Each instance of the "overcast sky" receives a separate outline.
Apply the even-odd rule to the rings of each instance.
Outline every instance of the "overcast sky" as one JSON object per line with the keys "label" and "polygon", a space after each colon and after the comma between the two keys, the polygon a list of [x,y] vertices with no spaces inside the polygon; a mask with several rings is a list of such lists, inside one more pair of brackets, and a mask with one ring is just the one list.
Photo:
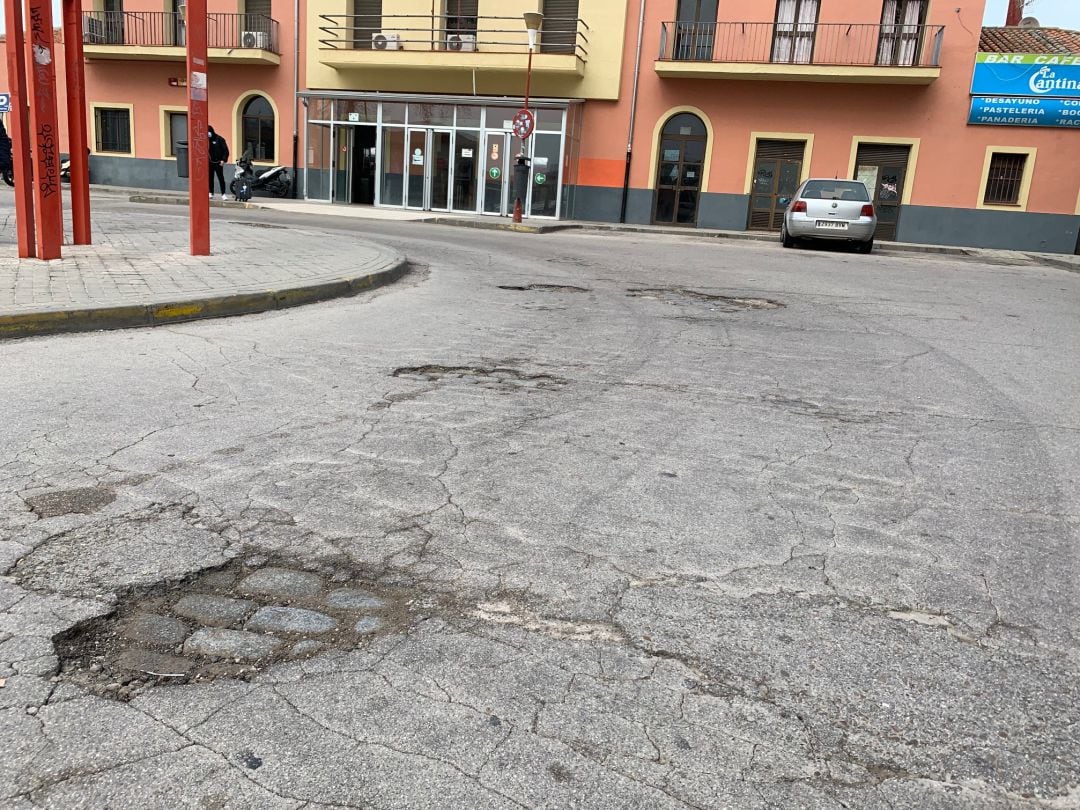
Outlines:
{"label": "overcast sky", "polygon": [[[1027,11],[1028,15],[1037,17],[1043,26],[1056,26],[1080,30],[1080,0],[1033,0]],[[1006,17],[1007,0],[987,0],[984,25],[1003,25]],[[54,0],[53,4],[57,26],[60,22],[58,0]],[[4,20],[0,16],[0,31],[3,31]]]}

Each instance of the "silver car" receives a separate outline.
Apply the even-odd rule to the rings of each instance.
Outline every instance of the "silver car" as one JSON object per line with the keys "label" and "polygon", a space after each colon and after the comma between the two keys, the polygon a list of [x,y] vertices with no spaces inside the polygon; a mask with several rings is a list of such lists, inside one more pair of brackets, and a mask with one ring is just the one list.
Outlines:
{"label": "silver car", "polygon": [[810,238],[853,242],[861,253],[870,253],[873,248],[877,217],[866,187],[862,182],[836,179],[809,179],[802,184],[786,209],[781,234],[783,247],[794,247],[799,239]]}

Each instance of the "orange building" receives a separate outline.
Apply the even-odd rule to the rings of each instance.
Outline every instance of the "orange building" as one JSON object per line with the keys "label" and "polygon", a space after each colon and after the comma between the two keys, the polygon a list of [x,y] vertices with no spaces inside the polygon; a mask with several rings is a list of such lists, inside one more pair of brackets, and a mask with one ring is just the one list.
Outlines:
{"label": "orange building", "polygon": [[[525,216],[732,229],[778,230],[782,209],[801,180],[811,176],[860,178],[873,193],[880,220],[879,239],[1074,253],[1080,229],[1080,139],[1070,117],[1080,107],[1080,36],[1045,28],[982,28],[985,0],[432,0],[210,0],[210,123],[229,140],[234,157],[250,147],[258,161],[295,167],[298,195],[312,201],[507,216],[514,206],[514,159],[523,152],[531,161],[524,202]],[[185,134],[184,9],[180,0],[92,0],[83,14],[92,183],[180,189],[173,144]],[[510,122],[523,101],[528,42],[521,15],[528,10],[545,14],[534,55],[531,90],[537,130],[525,143],[512,134]]]}

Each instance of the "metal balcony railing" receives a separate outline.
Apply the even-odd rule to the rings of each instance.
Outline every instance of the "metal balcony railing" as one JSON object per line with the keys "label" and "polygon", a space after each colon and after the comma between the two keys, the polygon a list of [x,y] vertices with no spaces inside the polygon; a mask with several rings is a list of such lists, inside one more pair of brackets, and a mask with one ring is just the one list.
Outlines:
{"label": "metal balcony railing", "polygon": [[742,23],[700,23],[666,22],[662,26],[659,60],[680,61],[839,66],[939,67],[945,26],[892,24]]}
{"label": "metal balcony railing", "polygon": [[[322,14],[320,46],[324,49],[447,52],[526,53],[528,49],[527,36],[520,16],[459,17],[435,15],[370,15]],[[539,36],[537,53],[575,55],[583,61],[587,59],[589,26],[581,19],[545,17]]]}
{"label": "metal balcony railing", "polygon": [[[137,47],[182,47],[186,45],[186,27],[183,15],[172,12],[83,11],[83,40],[85,45],[115,45]],[[250,14],[209,13],[207,21],[208,48],[227,49],[257,49],[279,54],[279,23],[266,15]]]}

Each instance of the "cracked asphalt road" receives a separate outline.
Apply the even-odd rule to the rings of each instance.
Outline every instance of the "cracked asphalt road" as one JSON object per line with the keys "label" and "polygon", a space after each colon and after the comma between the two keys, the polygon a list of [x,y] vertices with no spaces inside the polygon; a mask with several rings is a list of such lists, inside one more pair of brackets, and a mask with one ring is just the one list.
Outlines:
{"label": "cracked asphalt road", "polygon": [[[560,808],[1074,808],[1080,806],[1080,373],[1080,277],[1056,270],[882,254],[870,256],[666,237],[562,233],[541,237],[344,219],[328,224],[346,251],[351,230],[405,252],[418,267],[407,280],[373,295],[277,313],[159,328],[0,343],[0,610],[0,804],[7,808]],[[251,678],[148,688],[127,702],[97,697],[63,676],[51,637],[111,610],[129,589],[187,576],[251,553],[310,563],[346,561],[410,607],[406,625],[355,646],[269,667]],[[302,220],[263,212],[228,213],[229,219]],[[782,307],[754,308],[727,299],[777,301]]]}

